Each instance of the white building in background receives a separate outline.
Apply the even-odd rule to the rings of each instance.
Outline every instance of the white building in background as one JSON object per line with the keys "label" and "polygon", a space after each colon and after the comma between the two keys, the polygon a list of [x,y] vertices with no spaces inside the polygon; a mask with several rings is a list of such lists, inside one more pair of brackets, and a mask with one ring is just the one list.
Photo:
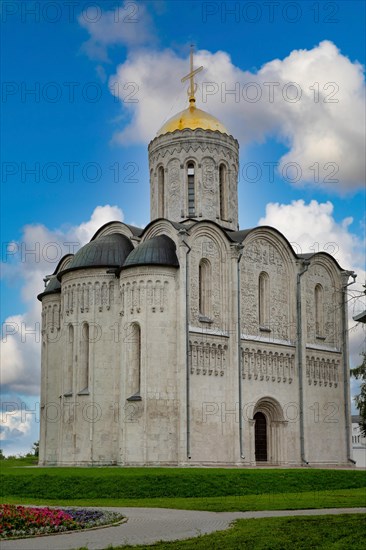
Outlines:
{"label": "white building in background", "polygon": [[91,240],[74,255],[63,257],[42,294],[42,359],[40,465],[221,465],[252,466],[258,464],[293,466],[351,465],[351,420],[350,413],[346,285],[353,272],[343,270],[328,253],[296,254],[287,239],[273,227],[238,228],[238,197],[239,143],[217,119],[196,107],[192,83],[188,108],[165,123],[149,145],[151,221],[144,229],[113,221],[100,228]]}
{"label": "white building in background", "polygon": [[362,435],[359,424],[360,420],[360,415],[352,415],[352,444],[353,458],[356,463],[356,467],[366,468],[366,437]]}

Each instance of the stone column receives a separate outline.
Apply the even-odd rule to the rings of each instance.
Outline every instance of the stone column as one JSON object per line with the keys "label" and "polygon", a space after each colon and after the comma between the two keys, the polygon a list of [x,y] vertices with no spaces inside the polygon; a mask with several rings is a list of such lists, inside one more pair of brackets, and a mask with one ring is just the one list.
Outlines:
{"label": "stone column", "polygon": [[254,466],[256,465],[255,452],[255,421],[254,419],[250,419],[248,420],[249,432],[249,441],[247,442],[248,448],[248,461],[250,465]]}

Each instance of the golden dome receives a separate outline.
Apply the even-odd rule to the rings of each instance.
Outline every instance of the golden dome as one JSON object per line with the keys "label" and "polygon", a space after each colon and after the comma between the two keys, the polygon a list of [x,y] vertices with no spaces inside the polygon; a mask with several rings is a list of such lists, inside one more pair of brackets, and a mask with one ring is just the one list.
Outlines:
{"label": "golden dome", "polygon": [[208,113],[195,107],[194,101],[191,101],[189,107],[175,115],[167,121],[157,133],[157,136],[159,136],[179,130],[190,129],[199,129],[217,131],[230,135],[228,131],[223,124],[222,124],[214,117]]}

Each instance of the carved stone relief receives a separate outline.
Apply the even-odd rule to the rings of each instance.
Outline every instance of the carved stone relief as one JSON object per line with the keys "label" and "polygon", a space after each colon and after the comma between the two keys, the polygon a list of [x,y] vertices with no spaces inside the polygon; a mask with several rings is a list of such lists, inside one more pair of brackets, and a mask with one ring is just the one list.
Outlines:
{"label": "carved stone relief", "polygon": [[293,351],[289,352],[275,352],[269,351],[256,347],[241,347],[241,362],[242,378],[251,379],[261,381],[281,382],[291,384],[293,380],[294,376],[295,355]]}
{"label": "carved stone relief", "polygon": [[178,160],[173,160],[168,163],[168,169],[167,173],[168,179],[168,194],[167,198],[168,210],[168,215],[169,219],[180,219],[182,210],[184,207],[182,199],[182,185],[180,181],[180,164]]}
{"label": "carved stone relief", "polygon": [[339,374],[339,368],[340,364],[339,359],[332,359],[316,355],[306,355],[306,376],[309,385],[327,386],[336,388],[338,386]]}
{"label": "carved stone relief", "polygon": [[169,283],[167,280],[157,279],[148,279],[122,283],[121,286],[121,316],[125,316],[126,312],[130,314],[139,313],[144,310],[145,303],[150,308],[153,313],[158,312],[163,312],[168,304],[168,299]]}
{"label": "carved stone relief", "polygon": [[222,376],[225,374],[226,366],[227,345],[223,343],[215,342],[200,341],[191,339],[189,343],[190,349],[190,370],[191,374],[214,376]]}
{"label": "carved stone relief", "polygon": [[72,315],[77,309],[81,313],[85,313],[89,312],[91,307],[95,305],[101,313],[104,310],[108,311],[114,303],[114,281],[105,281],[102,283],[95,281],[96,282],[91,282],[75,284],[68,284],[63,287],[62,296],[63,311],[66,316]]}
{"label": "carved stone relief", "polygon": [[290,293],[293,292],[289,286],[289,277],[287,267],[277,248],[271,243],[264,239],[258,239],[245,249],[243,259],[241,263],[241,316],[242,330],[245,334],[259,336],[264,334],[259,325],[259,290],[258,285],[260,272],[264,271],[269,277],[269,306],[270,314],[268,331],[267,335],[274,339],[288,340],[290,336]]}
{"label": "carved stone relief", "polygon": [[42,309],[42,326],[41,330],[44,335],[47,331],[53,333],[56,329],[56,331],[60,330],[61,322],[61,310],[60,303],[49,303],[51,304],[44,305]]}
{"label": "carved stone relief", "polygon": [[[339,304],[339,294],[331,277],[325,267],[319,264],[316,264],[309,267],[306,279],[306,313],[307,335],[307,342],[312,343],[320,342],[319,340],[328,345],[339,346],[339,331],[340,327],[336,324],[340,307]],[[321,285],[323,297],[321,307],[323,307],[322,315],[323,317],[323,325],[317,335],[315,314],[316,310],[315,303],[315,289],[316,285]]]}
{"label": "carved stone relief", "polygon": [[237,198],[238,194],[237,187],[238,177],[238,173],[237,166],[232,165],[229,172],[228,177],[228,185],[229,183],[228,192],[228,216],[227,216],[229,220],[238,220],[238,202]]}
{"label": "carved stone relief", "polygon": [[191,256],[190,279],[190,301],[191,321],[198,327],[200,315],[199,308],[199,265],[202,258],[206,258],[209,262],[211,267],[211,292],[210,307],[212,324],[209,328],[218,327],[222,327],[224,322],[223,315],[224,308],[222,303],[224,290],[222,281],[223,277],[222,269],[224,264],[221,261],[222,255],[216,242],[208,236],[199,236],[193,242]]}
{"label": "carved stone relief", "polygon": [[217,185],[215,179],[216,172],[215,169],[215,162],[211,159],[205,159],[202,164],[202,182],[203,186],[202,197],[201,201],[202,207],[203,217],[206,217],[210,219],[215,219],[217,210]]}

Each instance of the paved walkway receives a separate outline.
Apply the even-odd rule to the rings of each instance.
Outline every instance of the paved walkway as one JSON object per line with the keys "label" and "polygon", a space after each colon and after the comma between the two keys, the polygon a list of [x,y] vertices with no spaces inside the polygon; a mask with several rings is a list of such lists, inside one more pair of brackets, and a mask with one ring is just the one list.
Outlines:
{"label": "paved walkway", "polygon": [[165,541],[188,538],[228,528],[232,521],[238,519],[335,514],[354,513],[366,513],[366,508],[357,508],[279,511],[233,512],[211,512],[150,508],[99,508],[105,510],[118,511],[127,517],[128,521],[120,525],[88,531],[23,539],[1,542],[0,546],[1,550],[72,550],[82,547],[86,547],[90,550],[99,550],[104,549],[111,545],[116,546],[124,544],[151,544],[159,540]]}

